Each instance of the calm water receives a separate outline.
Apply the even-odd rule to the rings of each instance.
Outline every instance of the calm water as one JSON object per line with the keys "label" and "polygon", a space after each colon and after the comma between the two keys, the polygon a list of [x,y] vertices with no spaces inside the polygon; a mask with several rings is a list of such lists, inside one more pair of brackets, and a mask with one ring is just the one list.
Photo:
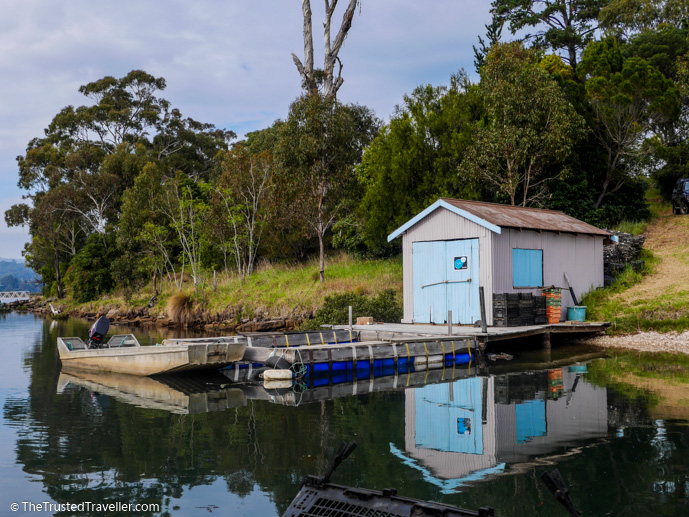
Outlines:
{"label": "calm water", "polygon": [[[573,499],[584,515],[689,515],[689,368],[679,359],[657,361],[635,354],[596,359],[583,347],[555,348],[550,358],[537,351],[518,351],[513,362],[491,362],[486,366],[414,374],[303,391],[266,392],[261,388],[240,390],[216,379],[204,390],[171,382],[137,386],[115,379],[61,377],[55,344],[57,335],[86,335],[88,323],[76,321],[53,322],[25,314],[0,314],[0,401],[3,413],[0,435],[0,515],[25,514],[10,510],[11,502],[100,503],[160,503],[163,515],[193,515],[274,516],[282,514],[298,490],[303,475],[325,473],[341,440],[357,440],[359,447],[334,475],[333,482],[375,489],[395,487],[401,495],[449,503],[473,509],[488,505],[504,516],[550,516],[567,515],[538,479],[542,471],[558,468],[569,486]],[[134,328],[141,342],[153,343],[165,337]]]}

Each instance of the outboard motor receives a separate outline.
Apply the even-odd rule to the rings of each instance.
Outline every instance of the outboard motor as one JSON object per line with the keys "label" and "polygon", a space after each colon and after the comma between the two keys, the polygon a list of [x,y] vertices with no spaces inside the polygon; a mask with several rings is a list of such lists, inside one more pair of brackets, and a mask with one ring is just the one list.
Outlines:
{"label": "outboard motor", "polygon": [[106,317],[102,316],[94,323],[89,332],[89,338],[87,344],[88,348],[103,348],[104,344],[103,341],[109,329],[109,321]]}

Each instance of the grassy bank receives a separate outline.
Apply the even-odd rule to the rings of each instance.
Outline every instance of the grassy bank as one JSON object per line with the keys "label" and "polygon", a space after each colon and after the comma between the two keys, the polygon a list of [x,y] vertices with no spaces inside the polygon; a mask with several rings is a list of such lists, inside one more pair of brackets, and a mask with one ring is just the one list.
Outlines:
{"label": "grassy bank", "polygon": [[[249,278],[243,280],[235,275],[222,273],[217,275],[217,288],[213,290],[213,274],[207,274],[202,285],[195,290],[190,281],[185,282],[183,290],[190,294],[194,309],[203,311],[209,314],[230,314],[237,319],[301,317],[312,313],[323,305],[326,296],[350,292],[360,295],[372,296],[391,288],[401,297],[402,287],[402,258],[368,260],[355,258],[340,253],[326,261],[326,280],[322,285],[319,281],[317,260],[296,265],[274,264],[261,264]],[[113,308],[121,310],[146,307],[152,295],[152,288],[150,284],[137,293],[122,293],[103,296],[99,300],[84,304],[66,301],[65,308],[102,312]],[[166,282],[151,312],[158,314],[164,313],[169,299],[176,291]]]}
{"label": "grassy bank", "polygon": [[650,330],[664,332],[689,330],[689,217],[673,215],[670,204],[661,202],[658,198],[650,198],[653,218],[647,223],[627,223],[619,227],[621,231],[646,234],[646,240],[641,258],[647,263],[640,272],[634,272],[631,268],[625,269],[611,286],[588,294],[581,303],[587,305],[588,319],[611,321],[613,334]]}

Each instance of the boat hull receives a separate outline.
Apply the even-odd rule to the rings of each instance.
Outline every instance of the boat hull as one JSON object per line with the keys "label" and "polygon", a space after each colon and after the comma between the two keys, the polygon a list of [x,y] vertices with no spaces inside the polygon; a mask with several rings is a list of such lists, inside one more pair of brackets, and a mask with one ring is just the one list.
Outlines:
{"label": "boat hull", "polygon": [[58,338],[58,348],[60,360],[65,368],[98,372],[111,372],[145,376],[208,369],[219,369],[242,359],[247,343],[199,343],[152,346],[77,350],[69,350],[62,340]]}
{"label": "boat hull", "polygon": [[[69,371],[62,370],[58,380],[58,393],[62,393],[68,385],[74,385],[112,397],[125,403],[145,408],[161,410],[178,414],[197,414],[245,406],[246,398],[239,388],[227,387],[227,384],[203,385],[203,390],[186,389],[165,383],[171,377],[160,377],[154,378],[107,372]],[[208,379],[205,374],[202,379]]]}

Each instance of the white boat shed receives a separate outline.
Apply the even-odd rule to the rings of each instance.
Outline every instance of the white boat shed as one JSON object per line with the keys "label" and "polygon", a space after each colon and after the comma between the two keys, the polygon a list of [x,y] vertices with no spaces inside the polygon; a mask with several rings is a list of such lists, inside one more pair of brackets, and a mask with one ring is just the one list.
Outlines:
{"label": "white boat shed", "polygon": [[403,323],[446,323],[449,309],[454,324],[473,324],[480,319],[479,285],[484,287],[487,324],[493,325],[493,293],[531,292],[540,296],[539,288],[552,285],[562,288],[562,316],[566,315],[566,307],[573,305],[564,276],[566,272],[578,299],[589,290],[603,285],[603,242],[609,233],[558,211],[519,207],[491,203],[441,198],[388,236],[388,241],[403,236]]}

